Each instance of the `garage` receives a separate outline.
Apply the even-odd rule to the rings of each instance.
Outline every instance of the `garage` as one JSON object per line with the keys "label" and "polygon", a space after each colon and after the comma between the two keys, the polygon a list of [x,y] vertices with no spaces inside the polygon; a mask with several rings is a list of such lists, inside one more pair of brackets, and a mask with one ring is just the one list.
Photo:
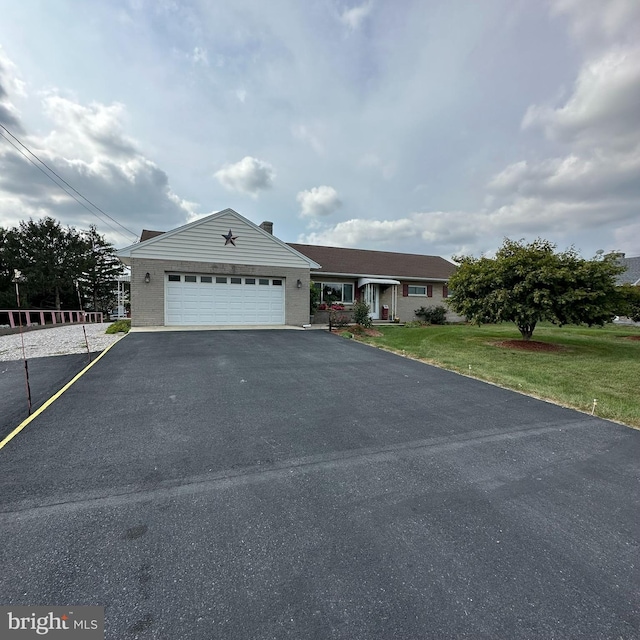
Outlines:
{"label": "garage", "polygon": [[319,264],[273,235],[273,222],[265,221],[257,225],[231,209],[226,209],[168,231],[143,230],[139,242],[119,250],[116,255],[131,269],[131,314],[133,327],[181,326],[303,326],[309,322],[310,270],[321,268]]}
{"label": "garage", "polygon": [[165,302],[165,325],[280,325],[285,324],[284,279],[264,277],[230,276],[217,276],[197,274],[182,274],[175,273],[166,275]]}

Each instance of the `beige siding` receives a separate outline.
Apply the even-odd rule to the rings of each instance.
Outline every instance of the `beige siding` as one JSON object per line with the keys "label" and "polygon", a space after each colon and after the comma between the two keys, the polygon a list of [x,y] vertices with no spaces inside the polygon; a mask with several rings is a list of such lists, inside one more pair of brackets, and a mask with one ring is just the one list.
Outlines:
{"label": "beige siding", "polygon": [[[448,309],[446,301],[442,296],[444,282],[409,281],[405,280],[397,288],[397,306],[395,314],[402,322],[406,322],[418,320],[414,311],[422,306],[433,307],[441,305]],[[319,274],[312,276],[312,282],[333,283],[354,283],[355,299],[358,299],[361,292],[357,287],[357,279],[347,277],[331,276],[323,276]],[[432,285],[432,297],[424,296],[411,296],[403,297],[403,283],[418,286]],[[382,305],[388,305],[392,310],[392,297],[393,285],[382,288],[380,296],[380,313],[382,313]],[[447,320],[451,322],[460,321],[464,319],[447,310]],[[346,305],[347,310],[352,305]]]}
{"label": "beige siding", "polygon": [[[415,310],[423,306],[428,307],[444,306],[447,310],[447,319],[450,323],[463,320],[449,309],[446,303],[446,298],[443,298],[443,287],[444,283],[438,282],[413,282],[404,280],[402,284],[408,284],[412,286],[424,286],[431,285],[433,289],[432,292],[432,297],[425,296],[402,296],[403,289],[402,285],[398,285],[398,307],[397,314],[402,322],[414,321],[419,319],[415,314]],[[385,296],[390,296],[390,292],[385,292]],[[389,302],[383,302],[383,304],[389,304]]]}
{"label": "beige siding", "polygon": [[[301,258],[271,235],[250,224],[238,215],[231,212],[224,212],[209,220],[182,228],[176,233],[169,232],[153,241],[131,249],[131,258],[147,258],[161,260],[183,260],[195,262],[221,263],[242,265],[249,264],[267,266],[277,266],[309,269],[309,261]],[[236,246],[225,244],[224,236],[228,234],[230,229],[237,238],[235,242]]]}
{"label": "beige siding", "polygon": [[[228,263],[211,263],[183,260],[160,260],[134,257],[132,261],[131,290],[132,326],[164,326],[165,309],[164,298],[166,274],[171,272],[182,273],[248,276],[282,278],[285,282],[285,321],[287,325],[300,326],[309,322],[309,267],[301,268],[263,266]],[[150,283],[144,283],[146,272],[150,277]],[[301,288],[297,287],[297,280],[301,280]]]}

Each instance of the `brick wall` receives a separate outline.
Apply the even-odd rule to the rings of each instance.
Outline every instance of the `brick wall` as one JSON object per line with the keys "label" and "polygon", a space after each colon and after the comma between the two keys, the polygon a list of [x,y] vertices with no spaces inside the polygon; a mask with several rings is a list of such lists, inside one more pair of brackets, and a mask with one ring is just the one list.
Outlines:
{"label": "brick wall", "polygon": [[[141,258],[131,258],[131,306],[132,326],[164,326],[164,294],[166,273],[171,272],[200,274],[229,275],[281,278],[285,280],[285,323],[289,325],[300,326],[309,322],[309,286],[310,278],[309,269],[217,263],[208,263],[174,260],[160,260]],[[150,277],[150,283],[144,283],[146,272]],[[302,281],[302,286],[297,288],[297,279]]]}
{"label": "brick wall", "polygon": [[[415,314],[415,310],[423,306],[428,307],[444,306],[447,310],[447,321],[452,322],[457,322],[464,319],[447,309],[446,298],[443,298],[443,283],[434,282],[430,283],[422,281],[417,282],[402,281],[402,284],[397,286],[397,307],[396,314],[402,322],[414,321],[419,319]],[[403,284],[408,284],[418,286],[425,286],[430,285],[432,288],[432,297],[425,296],[403,296]],[[380,304],[388,304],[391,308],[391,286],[382,293]]]}

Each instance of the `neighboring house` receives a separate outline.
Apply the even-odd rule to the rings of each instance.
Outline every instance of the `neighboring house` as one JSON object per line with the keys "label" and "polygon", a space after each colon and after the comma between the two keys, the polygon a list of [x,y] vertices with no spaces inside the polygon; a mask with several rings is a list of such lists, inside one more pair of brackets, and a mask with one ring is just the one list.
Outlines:
{"label": "neighboring house", "polygon": [[635,286],[640,286],[640,256],[632,257],[627,258],[623,256],[618,261],[621,265],[626,267],[626,271],[617,276],[616,284],[618,285],[629,284]]}
{"label": "neighboring house", "polygon": [[131,268],[131,294],[132,322],[134,326],[194,325],[302,325],[309,322],[309,284],[314,281],[324,299],[342,303],[348,310],[358,298],[369,303],[372,318],[397,317],[402,321],[415,320],[414,310],[423,306],[438,306],[448,297],[447,281],[456,266],[440,257],[284,243],[273,235],[271,222],[263,222],[259,227],[231,209],[226,209],[168,232],[143,230],[140,242],[117,252],[118,257]]}
{"label": "neighboring house", "polygon": [[[363,299],[369,306],[372,319],[379,319],[386,315],[391,319],[398,318],[402,321],[416,320],[415,310],[422,306],[429,307],[442,305],[448,296],[447,280],[456,270],[455,265],[440,257],[434,256],[308,245],[289,243],[289,246],[320,264],[321,268],[311,268],[311,280],[318,286],[322,302],[326,298],[340,302],[348,308],[358,299]],[[452,320],[457,318],[450,312],[449,316]]]}

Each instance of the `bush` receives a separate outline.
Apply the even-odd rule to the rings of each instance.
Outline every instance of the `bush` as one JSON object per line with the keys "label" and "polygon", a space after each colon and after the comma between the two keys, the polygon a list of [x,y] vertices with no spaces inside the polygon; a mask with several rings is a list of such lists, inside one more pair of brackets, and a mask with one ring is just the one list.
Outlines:
{"label": "bush", "polygon": [[353,309],[353,318],[355,323],[364,327],[369,328],[373,325],[369,314],[370,308],[364,301],[360,300],[354,304]]}
{"label": "bush", "polygon": [[330,325],[334,328],[341,328],[346,327],[349,323],[349,318],[347,315],[338,313],[339,310],[332,308],[330,311]]}
{"label": "bush", "polygon": [[446,316],[447,310],[444,306],[428,307],[422,306],[414,312],[416,316],[423,318],[427,324],[440,325],[446,324]]}
{"label": "bush", "polygon": [[131,320],[126,319],[122,319],[113,323],[106,329],[105,334],[115,334],[120,332],[127,333],[129,332],[131,325]]}
{"label": "bush", "polygon": [[313,282],[310,282],[310,314],[314,314],[320,303],[320,292]]}
{"label": "bush", "polygon": [[404,324],[405,329],[406,328],[414,328],[423,327],[427,326],[427,323],[423,321],[417,321],[410,321]]}

